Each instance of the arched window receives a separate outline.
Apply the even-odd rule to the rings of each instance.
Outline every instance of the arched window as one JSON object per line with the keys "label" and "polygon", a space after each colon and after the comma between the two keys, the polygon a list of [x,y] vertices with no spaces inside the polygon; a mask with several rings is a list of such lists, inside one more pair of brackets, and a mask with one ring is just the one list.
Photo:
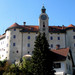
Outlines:
{"label": "arched window", "polygon": [[45,22],[43,22],[43,27],[45,27]]}

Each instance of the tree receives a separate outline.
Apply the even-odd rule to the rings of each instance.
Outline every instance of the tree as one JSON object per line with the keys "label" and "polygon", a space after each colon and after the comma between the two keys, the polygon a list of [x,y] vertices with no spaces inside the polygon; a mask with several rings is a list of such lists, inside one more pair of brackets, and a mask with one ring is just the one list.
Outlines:
{"label": "tree", "polygon": [[1,61],[0,62],[0,75],[4,75],[3,74],[5,71],[7,67],[7,63],[9,63],[5,60]]}
{"label": "tree", "polygon": [[25,57],[21,58],[23,59],[22,64],[21,62],[19,68],[21,72],[21,75],[23,74],[24,75],[32,75],[31,68],[31,61],[26,59]]}
{"label": "tree", "polygon": [[[14,64],[8,65],[8,63],[6,64],[5,69],[4,71],[3,69],[3,72],[0,74],[5,75],[32,75],[31,68],[30,64],[31,64],[30,60],[26,60],[25,56],[24,58],[23,56],[22,60],[23,61],[17,64]],[[1,70],[1,71],[2,71],[2,70]]]}
{"label": "tree", "polygon": [[53,70],[53,64],[54,66],[53,61],[53,55],[49,48],[49,45],[47,40],[45,36],[45,33],[41,34],[43,35],[39,34],[37,38],[34,46],[35,46],[34,49],[32,57],[32,69],[33,75],[56,75],[54,74],[55,70]]}

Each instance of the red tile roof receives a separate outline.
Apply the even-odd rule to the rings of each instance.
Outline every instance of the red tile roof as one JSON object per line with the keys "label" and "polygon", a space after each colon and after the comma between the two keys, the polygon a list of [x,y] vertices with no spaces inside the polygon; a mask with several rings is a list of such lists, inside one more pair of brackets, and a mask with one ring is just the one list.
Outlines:
{"label": "red tile roof", "polygon": [[30,26],[32,25],[24,26],[23,24],[22,28],[23,26],[26,30],[26,28],[30,30],[33,29],[34,30],[38,30],[39,28],[39,26]]}
{"label": "red tile roof", "polygon": [[69,48],[63,48],[61,49],[57,49],[59,50],[53,49],[51,51],[57,54],[62,56],[67,57],[69,50]]}
{"label": "red tile roof", "polygon": [[68,27],[62,26],[64,27],[60,26],[49,26],[49,28],[61,29],[64,29],[62,28],[66,29]]}
{"label": "red tile roof", "polygon": [[14,24],[9,27],[9,28],[12,27],[18,27],[20,25],[16,23],[14,23]]}
{"label": "red tile roof", "polygon": [[[35,31],[39,30],[39,26],[37,25],[35,26],[34,24],[33,26],[29,25],[20,25],[16,23],[15,23],[8,28],[6,30],[13,28],[21,28],[25,29]],[[71,24],[67,27],[63,26],[65,25],[61,26],[49,26],[49,31],[52,32],[60,32],[66,29],[70,29],[71,27],[75,27],[75,26]],[[33,29],[34,30],[32,30],[32,29]]]}
{"label": "red tile roof", "polygon": [[75,27],[75,26],[71,24],[67,27]]}
{"label": "red tile roof", "polygon": [[0,39],[1,39],[5,37],[6,33],[2,34],[4,35],[0,35]]}
{"label": "red tile roof", "polygon": [[22,26],[16,23],[14,23],[14,24],[7,28],[6,31],[13,28],[24,28]]}

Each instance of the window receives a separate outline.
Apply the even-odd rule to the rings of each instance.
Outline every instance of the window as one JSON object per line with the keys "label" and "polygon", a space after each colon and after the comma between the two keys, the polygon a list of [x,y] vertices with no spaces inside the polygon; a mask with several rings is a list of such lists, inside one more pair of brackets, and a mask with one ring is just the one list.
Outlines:
{"label": "window", "polygon": [[14,46],[17,44],[13,43],[13,47]]}
{"label": "window", "polygon": [[60,40],[60,37],[58,37],[58,40]]}
{"label": "window", "polygon": [[45,25],[42,26],[45,27]]}
{"label": "window", "polygon": [[16,29],[13,30],[16,31]]}
{"label": "window", "polygon": [[28,36],[28,39],[30,39],[30,36]]}
{"label": "window", "polygon": [[53,37],[51,35],[50,39],[53,40]]}
{"label": "window", "polygon": [[59,44],[55,45],[59,48],[60,48],[60,45]]}
{"label": "window", "polygon": [[75,36],[73,36],[73,39],[75,39]]}
{"label": "window", "polygon": [[8,47],[8,43],[6,46]]}
{"label": "window", "polygon": [[28,43],[27,46],[30,47],[30,43]]}
{"label": "window", "polygon": [[54,63],[54,68],[61,68],[61,63]]}
{"label": "window", "polygon": [[28,50],[28,55],[30,53]]}
{"label": "window", "polygon": [[51,48],[53,48],[53,44],[51,44]]}
{"label": "window", "polygon": [[13,35],[13,38],[16,38],[16,35]]}
{"label": "window", "polygon": [[4,55],[1,56],[4,57]]}
{"label": "window", "polygon": [[45,22],[43,22],[43,27],[45,27]]}
{"label": "window", "polygon": [[5,49],[4,50],[5,52]]}
{"label": "window", "polygon": [[18,53],[18,50],[15,52]]}

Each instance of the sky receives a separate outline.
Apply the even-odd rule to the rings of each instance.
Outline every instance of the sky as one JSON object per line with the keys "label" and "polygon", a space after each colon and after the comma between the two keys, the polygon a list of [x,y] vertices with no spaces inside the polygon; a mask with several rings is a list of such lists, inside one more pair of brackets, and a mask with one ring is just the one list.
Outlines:
{"label": "sky", "polygon": [[39,25],[39,24],[38,20],[41,13],[41,9],[43,5],[44,5],[46,9],[46,13],[48,14],[49,18],[49,25],[54,26],[54,25],[56,26],[60,26],[64,25],[67,26],[71,24],[75,25],[75,0],[0,0],[0,34],[6,33],[5,32],[5,30],[10,26],[16,22],[17,23],[20,25],[23,25],[23,22],[26,22],[26,25]]}

